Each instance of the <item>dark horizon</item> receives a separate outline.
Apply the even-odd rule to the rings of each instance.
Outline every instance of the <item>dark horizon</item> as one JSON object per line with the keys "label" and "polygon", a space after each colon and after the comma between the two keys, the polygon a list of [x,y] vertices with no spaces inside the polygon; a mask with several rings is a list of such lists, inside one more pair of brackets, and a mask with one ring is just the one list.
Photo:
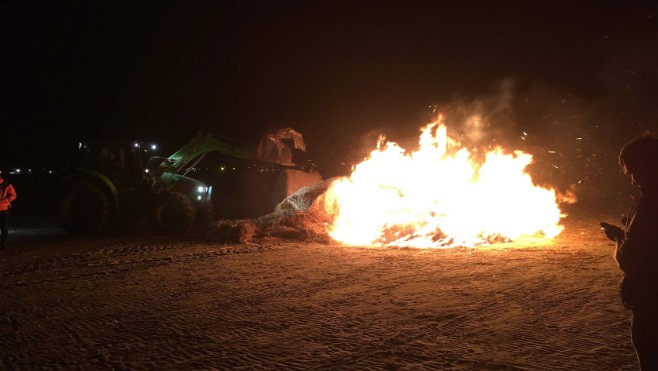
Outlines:
{"label": "dark horizon", "polygon": [[315,158],[326,176],[344,174],[372,148],[372,137],[381,132],[393,140],[411,144],[435,107],[446,114],[451,135],[469,137],[465,119],[474,112],[483,116],[488,126],[479,144],[499,143],[531,152],[536,156],[539,177],[560,187],[617,173],[613,160],[620,145],[644,131],[658,129],[658,51],[658,7],[647,2],[541,3],[522,1],[500,3],[478,2],[280,2],[239,1],[176,3],[152,1],[136,5],[105,2],[39,5],[11,2],[3,14],[7,33],[10,96],[3,121],[7,128],[0,158],[0,168],[56,166],[60,152],[81,140],[124,138],[158,142],[168,151],[174,151],[201,130],[254,143],[267,127],[293,127],[304,134],[311,158]]}

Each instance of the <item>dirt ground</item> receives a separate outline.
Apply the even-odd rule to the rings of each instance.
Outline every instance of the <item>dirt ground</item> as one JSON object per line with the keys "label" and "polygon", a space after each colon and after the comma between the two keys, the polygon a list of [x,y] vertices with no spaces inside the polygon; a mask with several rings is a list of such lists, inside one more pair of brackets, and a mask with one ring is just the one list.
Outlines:
{"label": "dirt ground", "polygon": [[359,369],[506,370],[624,370],[638,369],[629,335],[630,314],[621,306],[616,290],[620,274],[611,257],[613,246],[605,240],[597,226],[598,218],[566,219],[567,231],[551,242],[529,239],[477,249],[462,248],[438,250],[353,248],[273,239],[251,245],[222,245],[205,240],[148,236],[113,236],[98,238],[69,238],[52,225],[14,226],[10,250],[0,252],[0,369],[241,369]]}

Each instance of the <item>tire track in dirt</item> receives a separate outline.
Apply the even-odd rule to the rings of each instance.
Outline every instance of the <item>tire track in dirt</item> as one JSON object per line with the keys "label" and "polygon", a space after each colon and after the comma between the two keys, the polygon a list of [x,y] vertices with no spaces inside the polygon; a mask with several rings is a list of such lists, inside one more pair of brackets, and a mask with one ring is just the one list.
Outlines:
{"label": "tire track in dirt", "polygon": [[19,331],[2,331],[8,326],[0,325],[0,359],[4,368],[163,369],[196,369],[212,367],[220,369],[505,369],[531,370],[600,369],[635,369],[628,331],[628,315],[621,307],[616,296],[617,272],[605,247],[583,248],[564,244],[548,248],[422,251],[410,249],[358,249],[296,243],[267,246],[230,246],[139,241],[93,242],[84,248],[75,244],[39,258],[16,256],[2,260],[0,292],[6,300],[0,309],[18,319]]}

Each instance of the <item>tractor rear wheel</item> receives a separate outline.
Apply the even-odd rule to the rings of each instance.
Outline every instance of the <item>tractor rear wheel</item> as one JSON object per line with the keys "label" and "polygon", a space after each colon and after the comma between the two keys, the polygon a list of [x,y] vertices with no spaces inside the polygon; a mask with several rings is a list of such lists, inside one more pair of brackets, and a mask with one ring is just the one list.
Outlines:
{"label": "tractor rear wheel", "polygon": [[157,234],[175,234],[180,235],[188,233],[194,227],[196,218],[196,211],[194,207],[187,197],[179,192],[167,191],[160,191],[154,197],[153,207],[150,220],[152,227]]}
{"label": "tractor rear wheel", "polygon": [[63,192],[63,197],[59,200],[58,209],[58,213],[60,224],[67,233],[72,234],[88,234],[99,233],[105,231],[109,225],[112,213],[111,202],[109,196],[97,185],[86,180],[82,180],[68,184]]}

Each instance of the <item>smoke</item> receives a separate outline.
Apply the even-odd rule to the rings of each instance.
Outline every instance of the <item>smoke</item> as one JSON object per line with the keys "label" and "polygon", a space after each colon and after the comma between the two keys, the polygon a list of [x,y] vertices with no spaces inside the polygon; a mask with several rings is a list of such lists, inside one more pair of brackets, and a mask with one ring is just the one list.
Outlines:
{"label": "smoke", "polygon": [[601,66],[600,70],[570,84],[531,78],[511,77],[503,78],[484,88],[480,94],[456,95],[432,102],[409,116],[404,123],[399,120],[354,120],[366,122],[364,131],[340,134],[343,142],[333,140],[336,158],[340,158],[346,172],[355,164],[363,160],[376,146],[378,137],[382,134],[409,150],[416,148],[420,128],[435,119],[439,113],[445,114],[449,137],[459,141],[479,154],[498,146],[510,151],[518,149],[533,155],[534,163],[527,168],[536,184],[555,188],[564,200],[578,198],[577,207],[593,210],[624,212],[638,192],[621,172],[617,163],[618,152],[622,145],[647,130],[658,131],[658,107],[653,102],[658,93],[658,55],[653,50],[637,50],[610,60]]}
{"label": "smoke", "polygon": [[450,136],[468,145],[479,146],[486,143],[499,141],[504,138],[517,135],[517,125],[512,116],[515,93],[517,82],[514,78],[506,78],[497,82],[489,91],[482,95],[474,97],[456,97],[447,103],[441,103],[430,106],[431,114],[443,113],[446,117],[446,122]]}
{"label": "smoke", "polygon": [[[499,146],[510,151],[518,149],[533,155],[534,163],[527,168],[537,185],[547,186],[558,190],[560,201],[569,202],[579,199],[579,207],[594,210],[607,210],[624,211],[635,193],[628,179],[621,173],[617,164],[617,154],[623,144],[653,125],[658,127],[651,117],[658,117],[656,110],[645,105],[640,110],[636,102],[641,99],[620,98],[620,84],[630,79],[638,83],[637,88],[644,89],[635,93],[643,97],[650,95],[646,90],[653,85],[645,80],[640,85],[635,72],[623,71],[613,79],[607,78],[608,88],[604,94],[594,96],[576,93],[569,89],[537,80],[527,81],[515,78],[506,78],[499,81],[483,94],[473,97],[458,97],[447,103],[431,105],[431,114],[445,113],[449,136],[476,150]],[[619,122],[638,120],[636,125],[624,125]],[[619,71],[619,61],[614,61],[615,71]]]}

